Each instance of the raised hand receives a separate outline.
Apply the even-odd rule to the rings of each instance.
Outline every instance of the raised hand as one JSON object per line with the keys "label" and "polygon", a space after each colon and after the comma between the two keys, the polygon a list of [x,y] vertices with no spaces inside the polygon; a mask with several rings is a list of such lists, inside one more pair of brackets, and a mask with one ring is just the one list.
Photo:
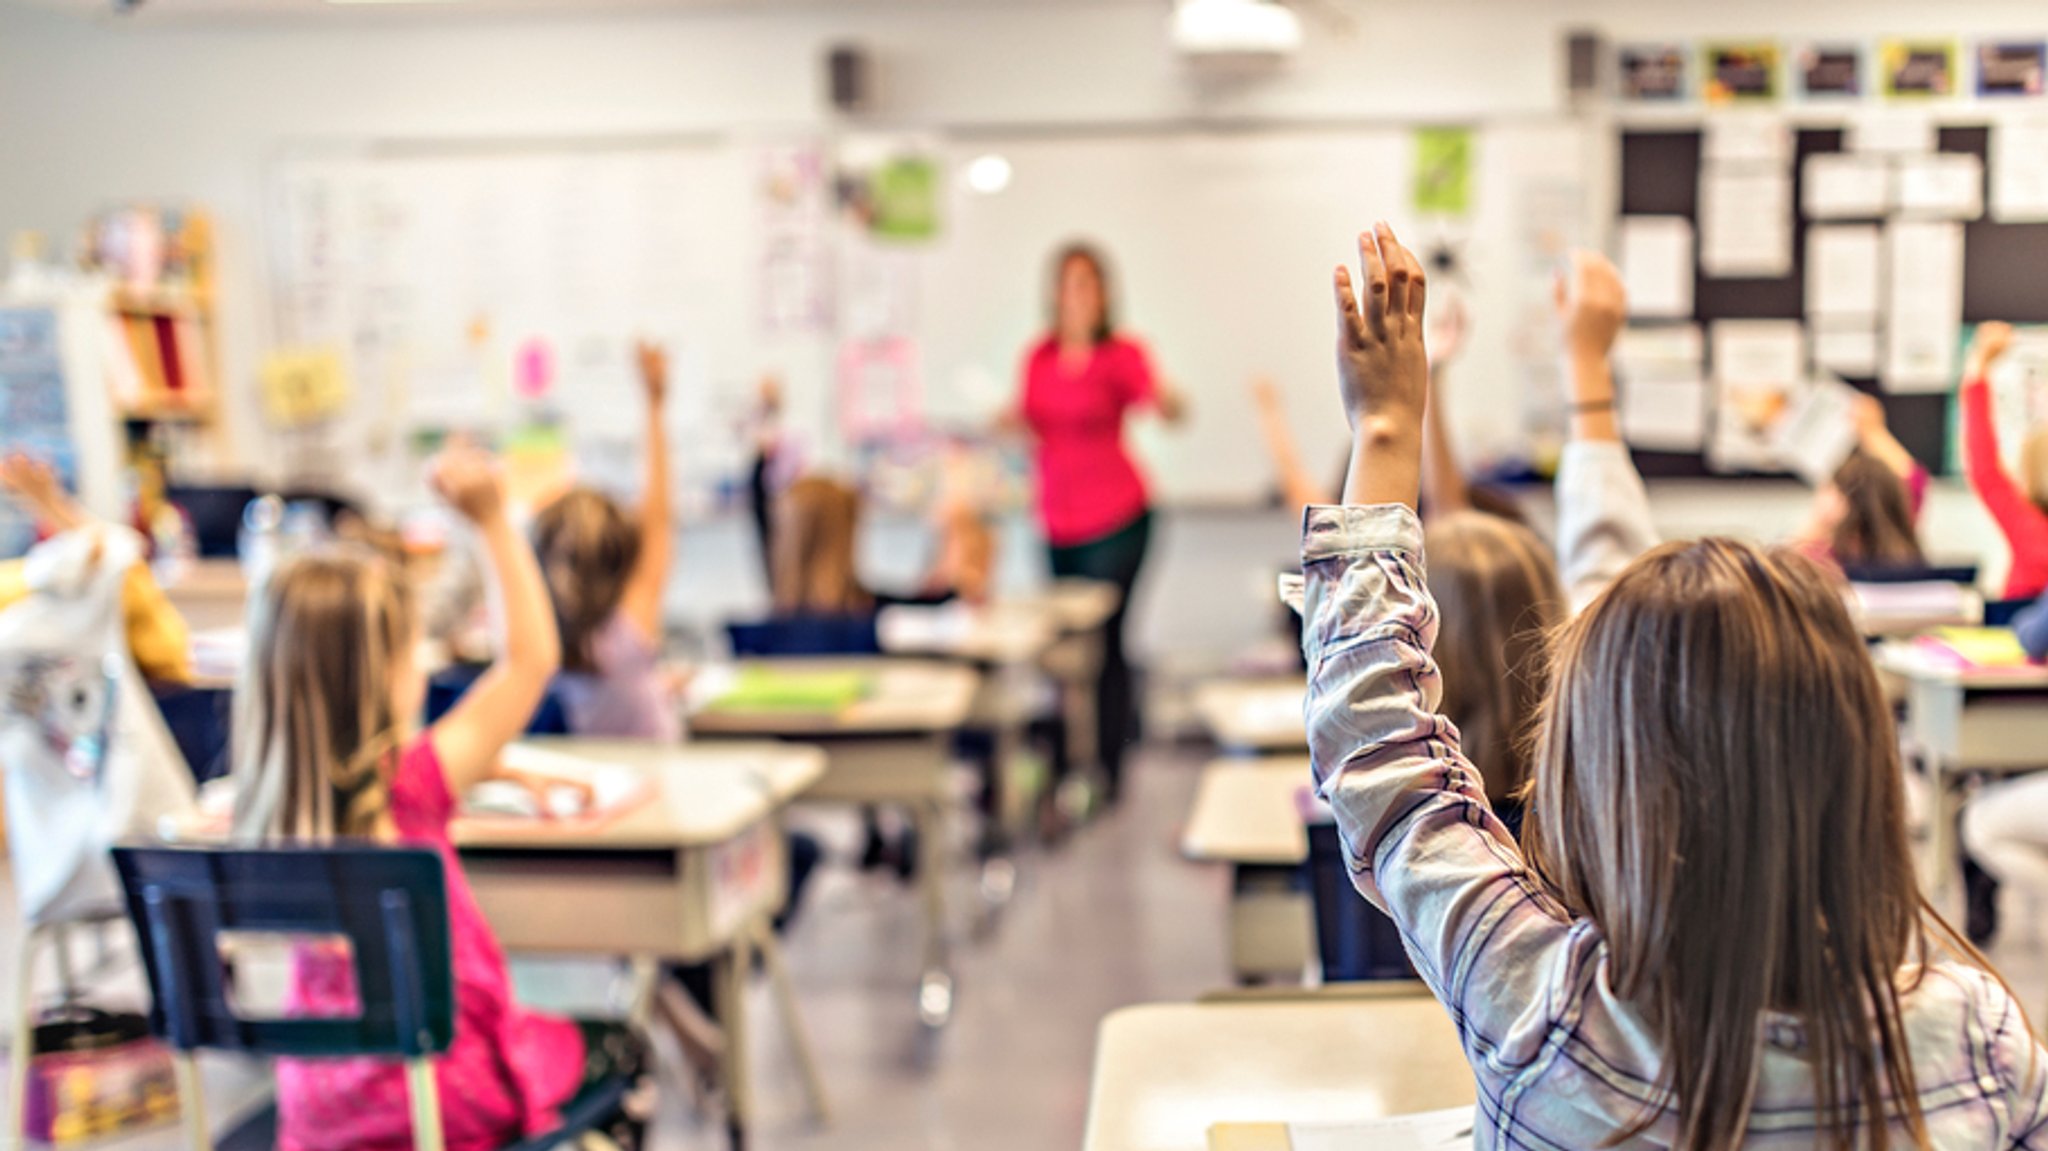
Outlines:
{"label": "raised hand", "polygon": [[54,470],[44,460],[22,453],[13,453],[0,460],[0,489],[17,501],[39,522],[49,529],[63,531],[80,525],[86,517],[63,487]]}
{"label": "raised hand", "polygon": [[1572,266],[1568,274],[1561,273],[1554,281],[1554,300],[1561,327],[1565,350],[1569,356],[1606,359],[1627,317],[1627,298],[1619,272],[1604,255],[1580,249],[1572,254]]}
{"label": "raised hand", "polygon": [[1418,432],[1427,399],[1429,368],[1423,325],[1426,285],[1421,264],[1396,238],[1390,226],[1383,222],[1358,238],[1364,276],[1362,297],[1348,267],[1339,265],[1335,273],[1335,292],[1338,309],[1338,366],[1341,397],[1354,432],[1363,432],[1369,422],[1389,423],[1382,431],[1403,430]]}
{"label": "raised hand", "polygon": [[636,344],[636,359],[639,373],[646,396],[650,405],[658,405],[665,399],[668,382],[668,366],[666,353],[660,344],[643,340]]}
{"label": "raised hand", "polygon": [[1977,326],[1966,356],[1966,378],[1977,379],[1984,377],[2011,348],[2014,338],[2014,330],[2009,323],[1990,321]]}
{"label": "raised hand", "polygon": [[437,494],[472,524],[483,525],[503,518],[505,511],[505,482],[496,458],[482,449],[463,441],[453,441],[429,464],[429,482]]}

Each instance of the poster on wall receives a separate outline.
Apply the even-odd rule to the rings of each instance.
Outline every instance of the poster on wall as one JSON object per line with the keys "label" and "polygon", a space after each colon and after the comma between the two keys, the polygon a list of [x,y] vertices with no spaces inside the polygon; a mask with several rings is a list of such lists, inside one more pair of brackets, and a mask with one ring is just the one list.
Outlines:
{"label": "poster on wall", "polygon": [[1880,50],[1884,96],[1892,99],[1909,100],[1946,98],[1957,94],[1957,47],[1952,41],[1892,39],[1882,43]]}
{"label": "poster on wall", "polygon": [[1702,51],[1703,65],[1702,95],[1709,104],[1750,104],[1775,102],[1780,96],[1780,50],[1776,43],[1768,41],[1708,44]]}
{"label": "poster on wall", "polygon": [[1794,71],[1798,79],[1798,93],[1802,99],[1811,101],[1852,100],[1860,98],[1866,93],[1863,62],[1864,54],[1860,46],[1852,44],[1811,44],[1802,48],[1794,57]]}
{"label": "poster on wall", "polygon": [[[54,310],[37,308],[0,309],[0,455],[24,453],[49,465],[67,489],[76,491],[79,479],[76,446],[71,435],[69,402],[60,354],[58,317]],[[0,496],[0,558],[12,558],[25,552],[35,541],[35,523],[17,504]]]}
{"label": "poster on wall", "polygon": [[1983,41],[1978,45],[1976,93],[1983,98],[2038,97],[2044,94],[2044,78],[2048,78],[2048,39]]}
{"label": "poster on wall", "polygon": [[1419,128],[1414,135],[1414,161],[1411,196],[1416,213],[1429,215],[1464,216],[1471,209],[1474,154],[1474,134],[1469,128]]}
{"label": "poster on wall", "polygon": [[1623,44],[1618,50],[1616,73],[1620,99],[1631,102],[1662,103],[1678,102],[1686,99],[1686,52],[1680,44]]}

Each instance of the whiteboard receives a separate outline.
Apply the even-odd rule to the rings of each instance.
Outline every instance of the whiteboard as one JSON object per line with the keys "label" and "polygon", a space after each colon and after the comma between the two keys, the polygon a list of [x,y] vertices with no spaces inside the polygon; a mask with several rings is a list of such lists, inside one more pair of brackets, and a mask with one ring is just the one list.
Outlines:
{"label": "whiteboard", "polygon": [[[1571,124],[1532,121],[1478,129],[1472,213],[1461,221],[1417,221],[1408,214],[1412,132],[1398,125],[1199,131],[1170,128],[1075,134],[920,134],[915,142],[946,170],[939,237],[922,245],[883,246],[828,218],[831,319],[809,334],[773,334],[764,325],[763,142],[732,139],[690,144],[376,151],[289,156],[276,167],[272,229],[278,345],[335,344],[348,350],[357,395],[346,416],[309,439],[302,456],[334,458],[394,500],[417,494],[404,464],[406,430],[422,424],[502,424],[521,410],[513,385],[518,349],[541,341],[559,370],[554,396],[587,477],[625,488],[637,469],[638,402],[628,355],[634,336],[662,339],[677,351],[670,432],[686,494],[733,480],[747,448],[735,429],[761,372],[784,377],[791,421],[815,459],[841,460],[838,350],[842,338],[900,334],[915,351],[919,416],[940,430],[981,429],[1014,397],[1020,355],[1044,328],[1047,259],[1064,240],[1088,236],[1110,252],[1125,323],[1190,400],[1190,420],[1175,429],[1141,421],[1132,435],[1164,503],[1249,502],[1273,490],[1247,388],[1262,373],[1282,383],[1308,466],[1334,472],[1347,439],[1333,390],[1331,267],[1354,254],[1357,231],[1384,216],[1423,249],[1443,242],[1462,254],[1462,292],[1477,326],[1447,402],[1470,461],[1527,456],[1531,428],[1558,422],[1546,281],[1561,247],[1582,241],[1587,213],[1583,132]],[[959,178],[972,158],[1000,153],[1014,173],[1000,194],[976,194]],[[876,141],[844,139],[819,147],[872,150]]]}
{"label": "whiteboard", "polygon": [[1306,465],[1334,477],[1348,439],[1335,395],[1332,269],[1341,260],[1357,261],[1357,232],[1386,217],[1418,251],[1446,242],[1463,257],[1462,293],[1476,327],[1453,374],[1449,401],[1467,457],[1498,460],[1530,454],[1530,427],[1555,422],[1554,357],[1547,290],[1558,249],[1584,242],[1587,216],[1581,130],[1548,122],[1496,126],[1478,131],[1472,213],[1459,222],[1418,220],[1409,212],[1412,132],[1400,127],[1273,130],[951,142],[945,156],[955,172],[981,154],[1001,154],[1012,166],[1011,184],[986,196],[955,185],[943,242],[924,263],[921,291],[927,378],[938,418],[970,419],[1012,395],[1021,353],[1045,326],[1047,260],[1063,242],[1080,236],[1098,242],[1111,255],[1123,326],[1150,345],[1160,370],[1187,393],[1192,414],[1178,429],[1142,424],[1133,435],[1166,502],[1241,502],[1272,490],[1273,481],[1247,388],[1254,376],[1269,375],[1282,385]]}

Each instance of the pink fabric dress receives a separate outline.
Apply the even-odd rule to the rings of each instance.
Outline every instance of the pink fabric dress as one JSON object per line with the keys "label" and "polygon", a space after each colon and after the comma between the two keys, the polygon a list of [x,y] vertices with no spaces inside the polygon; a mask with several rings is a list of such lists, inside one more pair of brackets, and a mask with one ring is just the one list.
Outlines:
{"label": "pink fabric dress", "polygon": [[[447,831],[456,806],[430,741],[423,735],[402,754],[390,791],[390,809],[402,842],[435,848],[443,857],[448,895],[457,1014],[453,1045],[435,1064],[447,1147],[452,1151],[490,1151],[559,1125],[558,1109],[581,1086],[585,1054],[580,1030],[568,1021],[521,1009],[514,1001],[505,958],[466,881]],[[278,1062],[279,1146],[283,1151],[409,1151],[413,1145],[404,1072],[400,1062],[363,1059],[287,1059]],[[288,1010],[298,1016],[345,1017],[355,1014],[359,1005],[353,966],[341,951],[308,948],[296,956]]]}

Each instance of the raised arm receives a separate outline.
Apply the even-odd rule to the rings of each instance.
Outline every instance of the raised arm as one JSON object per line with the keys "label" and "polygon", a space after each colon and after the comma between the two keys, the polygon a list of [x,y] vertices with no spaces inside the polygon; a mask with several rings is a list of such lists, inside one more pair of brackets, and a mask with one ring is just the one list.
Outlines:
{"label": "raised arm", "polygon": [[1338,272],[1340,381],[1355,440],[1344,507],[1315,507],[1306,512],[1302,554],[1306,593],[1304,644],[1311,676],[1305,716],[1316,785],[1336,816],[1354,885],[1399,925],[1425,982],[1454,1009],[1467,1040],[1501,1040],[1529,1004],[1546,1001],[1553,965],[1545,959],[1561,953],[1565,926],[1533,898],[1520,855],[1487,803],[1479,775],[1459,749],[1456,729],[1438,715],[1442,682],[1431,656],[1438,618],[1424,575],[1421,525],[1412,512],[1418,489],[1427,371],[1420,330],[1425,291],[1420,267],[1384,224],[1360,240],[1366,269],[1362,312],[1349,271]]}
{"label": "raised arm", "polygon": [[673,549],[673,524],[665,411],[668,375],[666,355],[660,346],[644,342],[637,346],[637,362],[646,399],[647,436],[645,446],[644,476],[639,515],[640,551],[621,598],[620,609],[649,642],[658,645],[663,631],[662,607],[670,571]]}
{"label": "raised arm", "polygon": [[475,527],[483,546],[504,630],[504,649],[499,658],[428,733],[453,793],[459,795],[494,772],[500,751],[523,733],[560,665],[560,645],[553,610],[533,550],[512,525],[507,514],[503,478],[494,459],[479,450],[460,446],[448,450],[432,464],[431,481],[437,492]]}
{"label": "raised arm", "polygon": [[1469,484],[1452,444],[1444,411],[1449,365],[1462,347],[1465,321],[1462,310],[1453,309],[1445,317],[1434,317],[1428,333],[1430,378],[1430,397],[1426,408],[1422,480],[1423,509],[1430,518],[1469,509],[1471,505]]}
{"label": "raised arm", "polygon": [[1283,403],[1278,388],[1270,378],[1260,377],[1251,384],[1251,392],[1266,449],[1279,480],[1282,497],[1289,506],[1297,509],[1309,505],[1329,502],[1331,496],[1303,464],[1295,438],[1287,421]]}
{"label": "raised arm", "polygon": [[1574,611],[1584,607],[1611,583],[1630,562],[1657,543],[1646,491],[1618,429],[1616,393],[1609,357],[1627,314],[1626,293],[1614,264],[1595,252],[1574,252],[1570,274],[1556,279],[1554,297],[1560,324],[1570,405],[1570,439],[1561,458],[1556,485],[1560,570]]}
{"label": "raised arm", "polygon": [[91,523],[92,518],[61,485],[51,467],[41,460],[19,452],[0,459],[0,490],[19,503],[45,530],[55,533],[71,531]]}
{"label": "raised arm", "polygon": [[2011,325],[1987,322],[1978,327],[1965,360],[1965,380],[1962,391],[1964,458],[1966,477],[2016,553],[2048,542],[2048,515],[2036,506],[2003,465],[1988,376],[2013,341]]}

